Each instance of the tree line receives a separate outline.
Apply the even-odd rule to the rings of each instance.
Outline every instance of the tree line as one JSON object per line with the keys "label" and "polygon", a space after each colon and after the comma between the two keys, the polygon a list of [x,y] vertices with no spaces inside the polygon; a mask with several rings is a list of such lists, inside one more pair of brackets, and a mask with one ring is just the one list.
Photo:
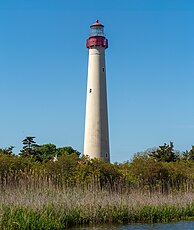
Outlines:
{"label": "tree line", "polygon": [[[31,136],[27,136],[22,140],[23,147],[18,154],[15,154],[19,157],[26,158],[30,158],[35,161],[42,163],[44,162],[52,159],[64,155],[76,154],[76,155],[80,156],[80,152],[74,149],[70,146],[57,148],[56,145],[50,143],[48,144],[38,145],[35,140],[35,137]],[[0,148],[0,155],[14,155],[13,152],[14,146],[9,146],[11,147],[4,148]]]}
{"label": "tree line", "polygon": [[22,184],[31,187],[45,185],[43,186],[72,187],[77,186],[82,188],[95,187],[98,189],[109,189],[122,192],[125,191],[135,190],[152,193],[152,192],[167,193],[179,191],[188,192],[193,191],[194,185],[194,146],[188,151],[183,152],[175,151],[173,142],[159,146],[159,147],[135,154],[132,160],[121,163],[117,163],[110,164],[98,159],[90,159],[86,156],[81,156],[81,153],[71,147],[62,147],[58,148],[53,144],[48,144],[38,145],[35,141],[35,137],[26,137],[23,141],[23,147],[18,154],[13,154],[13,146],[0,149],[0,182],[1,188],[8,186],[19,186]]}

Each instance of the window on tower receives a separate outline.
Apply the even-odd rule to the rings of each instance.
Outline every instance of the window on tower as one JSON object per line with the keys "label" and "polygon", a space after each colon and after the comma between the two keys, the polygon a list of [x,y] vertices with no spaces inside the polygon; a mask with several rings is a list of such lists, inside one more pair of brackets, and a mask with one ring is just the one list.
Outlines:
{"label": "window on tower", "polygon": [[90,89],[89,92],[90,94],[92,91],[92,89]]}

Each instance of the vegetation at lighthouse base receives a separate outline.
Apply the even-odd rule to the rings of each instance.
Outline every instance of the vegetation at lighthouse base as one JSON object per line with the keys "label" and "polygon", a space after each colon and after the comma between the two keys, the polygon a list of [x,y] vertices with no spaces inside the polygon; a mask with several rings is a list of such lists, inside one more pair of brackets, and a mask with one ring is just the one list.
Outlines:
{"label": "vegetation at lighthouse base", "polygon": [[93,225],[107,223],[154,222],[160,222],[185,219],[189,219],[194,217],[194,196],[193,192],[194,180],[194,146],[191,150],[180,153],[174,150],[173,143],[163,145],[145,152],[136,154],[133,159],[129,162],[109,164],[97,159],[90,160],[86,157],[80,157],[79,152],[70,147],[57,148],[54,144],[38,145],[35,142],[34,137],[28,137],[23,140],[23,148],[17,156],[12,153],[13,147],[0,149],[0,229],[64,229],[73,226]]}

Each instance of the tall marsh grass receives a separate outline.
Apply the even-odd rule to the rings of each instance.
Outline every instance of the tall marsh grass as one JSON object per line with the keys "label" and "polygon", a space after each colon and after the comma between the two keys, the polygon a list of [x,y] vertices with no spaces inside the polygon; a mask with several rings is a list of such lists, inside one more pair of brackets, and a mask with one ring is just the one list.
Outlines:
{"label": "tall marsh grass", "polygon": [[194,198],[193,194],[194,182],[194,163],[181,162],[165,163],[153,161],[153,159],[147,158],[137,158],[131,164],[127,163],[121,164],[109,164],[96,160],[79,160],[77,156],[68,156],[59,158],[56,162],[50,161],[43,163],[35,162],[30,159],[13,156],[0,156],[0,229],[9,230],[58,229],[64,229],[73,226],[91,225],[109,223],[154,222],[162,222],[174,220],[194,218]]}
{"label": "tall marsh grass", "polygon": [[25,187],[27,186],[15,188],[8,187],[1,191],[0,196],[0,229],[6,230],[23,229],[64,229],[73,226],[93,225],[107,223],[124,223],[141,222],[145,223],[154,222],[164,222],[185,219],[189,219],[194,217],[194,197],[192,193],[183,193],[165,195],[155,193],[151,195],[147,194],[141,194],[136,191],[124,192],[125,193],[115,192],[110,192],[110,190],[102,189],[81,189],[76,187],[70,188],[55,188],[54,186],[46,187],[41,185],[38,187],[29,189]]}

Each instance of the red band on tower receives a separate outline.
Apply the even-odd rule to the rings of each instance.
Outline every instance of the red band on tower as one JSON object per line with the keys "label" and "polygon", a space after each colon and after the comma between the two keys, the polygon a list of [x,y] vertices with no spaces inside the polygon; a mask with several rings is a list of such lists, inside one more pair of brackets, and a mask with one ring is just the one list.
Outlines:
{"label": "red band on tower", "polygon": [[108,48],[108,39],[104,38],[106,37],[98,36],[94,36],[96,37],[91,37],[86,40],[86,47],[88,48],[96,46],[101,46],[107,48]]}
{"label": "red band on tower", "polygon": [[91,30],[90,32],[90,36],[86,41],[86,47],[89,48],[99,46],[106,48],[104,49],[108,48],[108,39],[105,37],[104,32],[104,25],[100,24],[98,20],[96,20],[96,22],[90,26]]}

